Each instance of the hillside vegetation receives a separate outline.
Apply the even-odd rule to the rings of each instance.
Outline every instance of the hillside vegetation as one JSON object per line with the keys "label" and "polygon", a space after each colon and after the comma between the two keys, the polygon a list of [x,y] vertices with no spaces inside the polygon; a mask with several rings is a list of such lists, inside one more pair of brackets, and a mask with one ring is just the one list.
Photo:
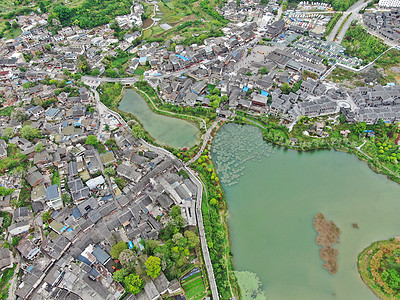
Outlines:
{"label": "hillside vegetation", "polygon": [[360,25],[356,22],[353,22],[347,32],[341,44],[346,48],[345,54],[350,56],[354,56],[362,59],[364,65],[365,65],[374,60],[386,50],[390,47],[384,44],[381,40],[370,34]]}

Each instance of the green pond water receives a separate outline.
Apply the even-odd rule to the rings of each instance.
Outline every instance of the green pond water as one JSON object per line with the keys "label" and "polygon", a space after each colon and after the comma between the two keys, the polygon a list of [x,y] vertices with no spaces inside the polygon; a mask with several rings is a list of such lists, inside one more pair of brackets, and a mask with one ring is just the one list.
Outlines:
{"label": "green pond water", "polygon": [[144,128],[158,143],[176,148],[193,147],[199,140],[200,136],[200,132],[196,125],[188,121],[155,113],[152,111],[144,99],[138,94],[131,89],[127,89],[118,107],[122,111],[132,113],[137,118]]}
{"label": "green pond water", "polygon": [[[214,139],[212,150],[212,156],[227,197],[229,213],[229,222],[235,266],[244,299],[324,299],[367,300],[376,298],[359,277],[356,264],[358,253],[372,242],[400,235],[400,186],[384,177],[371,171],[366,164],[350,154],[332,151],[318,151],[310,153],[303,153],[275,148],[262,140],[261,132],[256,127],[227,124],[222,127]],[[339,251],[338,262],[338,272],[332,275],[322,267],[323,263],[319,255],[319,246],[314,242],[317,235],[312,225],[314,216],[319,212],[323,213],[328,220],[332,220],[341,230],[340,243],[335,246]],[[358,223],[359,229],[353,228],[352,223]]]}

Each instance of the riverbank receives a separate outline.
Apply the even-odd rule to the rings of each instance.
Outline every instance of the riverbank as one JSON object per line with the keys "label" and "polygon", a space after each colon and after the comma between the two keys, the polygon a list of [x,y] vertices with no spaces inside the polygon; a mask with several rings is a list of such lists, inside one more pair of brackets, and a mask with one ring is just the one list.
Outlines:
{"label": "riverbank", "polygon": [[[198,173],[201,179],[205,188],[206,193],[204,195],[201,208],[204,222],[204,226],[209,250],[218,289],[222,299],[227,299],[240,298],[240,291],[235,273],[232,257],[231,244],[228,223],[227,225],[228,208],[225,193],[221,185],[218,177],[216,168],[210,156],[212,144],[210,140],[199,159],[189,166]],[[213,137],[225,122],[220,122],[211,135]]]}
{"label": "riverbank", "polygon": [[[200,176],[204,184],[206,191],[201,209],[203,214],[208,247],[215,272],[218,288],[221,298],[226,299],[239,296],[240,292],[234,272],[229,234],[229,229],[227,225],[227,203],[225,193],[216,174],[216,170],[214,164],[209,155],[209,153],[212,142],[210,139],[205,148],[202,156],[195,162],[191,166]],[[311,151],[321,149],[332,149],[355,154],[358,158],[367,162],[374,171],[389,176],[393,175],[393,180],[397,181],[396,174],[392,174],[390,169],[378,165],[379,161],[375,161],[369,154],[364,152],[366,146],[370,146],[371,140],[352,136],[346,138],[337,135],[340,130],[344,129],[357,130],[357,125],[341,124],[333,130],[331,138],[321,139],[316,139],[312,137],[303,135],[303,129],[308,126],[312,126],[311,121],[303,122],[290,133],[286,127],[279,124],[279,120],[273,119],[268,119],[266,123],[265,117],[256,117],[243,114],[232,122],[242,124],[248,124],[260,128],[264,139],[271,142],[276,145],[300,151]],[[175,155],[184,161],[188,161],[197,152],[198,148],[194,150],[190,155],[188,151],[180,151],[165,147]],[[180,110],[185,111],[182,107],[175,107],[172,109]],[[217,132],[218,128],[212,131],[212,137]],[[385,130],[389,126],[383,125]],[[377,134],[377,139],[382,138]],[[189,113],[194,109],[190,108]]]}
{"label": "riverbank", "polygon": [[[147,130],[138,117],[137,117],[132,113],[126,110],[121,109],[120,104],[124,97],[127,88],[119,83],[108,83],[101,85],[98,89],[100,96],[100,101],[109,108],[119,113],[124,120],[128,123],[130,127],[136,124],[140,124],[140,137],[150,143],[167,149],[171,152],[178,156],[179,152],[183,150],[191,153],[194,152],[201,147],[201,135],[204,131],[201,125],[203,122],[202,118],[193,117],[160,110],[154,103],[152,99],[144,92],[135,87],[129,88],[141,97],[141,100],[146,103],[146,107],[153,113],[157,115],[164,116],[170,119],[172,123],[175,123],[184,121],[189,123],[199,129],[199,134],[196,139],[198,141],[189,146],[185,147],[184,145],[180,146],[169,145],[163,141],[154,136]],[[188,127],[185,131],[190,131]],[[178,121],[172,121],[174,120],[180,120]]]}
{"label": "riverbank", "polygon": [[[311,151],[327,149],[332,149],[353,154],[361,160],[366,162],[371,169],[375,172],[386,176],[390,179],[400,184],[400,150],[394,141],[397,137],[399,129],[396,124],[388,124],[384,123],[375,125],[367,125],[363,123],[354,124],[340,123],[333,126],[328,131],[330,137],[322,138],[317,138],[304,135],[305,130],[310,130],[315,123],[322,122],[326,122],[327,116],[321,118],[309,119],[306,121],[301,120],[296,124],[291,132],[283,125],[278,125],[279,120],[272,117],[256,117],[249,115],[244,112],[238,112],[235,122],[239,124],[246,124],[255,126],[261,129],[264,139],[278,146],[299,151]],[[363,137],[366,135],[365,131],[375,133],[370,137]],[[341,134],[348,130],[351,133],[346,137]]]}
{"label": "riverbank", "polygon": [[[207,242],[218,288],[218,291],[222,299],[239,298],[240,292],[234,272],[229,236],[229,229],[226,221],[227,215],[227,206],[223,190],[216,176],[216,169],[209,156],[207,158],[206,171],[198,165],[200,161],[205,161],[206,157],[199,157],[201,158],[189,166],[195,170],[200,177],[205,188],[201,209],[204,220],[204,224]],[[122,98],[124,88],[117,83],[108,86],[109,91],[100,101],[113,110],[119,113],[124,120],[128,123],[132,120],[139,124],[141,124],[134,115],[120,110],[118,106]],[[164,148],[182,160],[186,162],[195,157],[202,145],[197,145],[186,151],[177,149],[163,145],[160,145],[144,130],[145,135],[144,140],[149,143]],[[156,106],[149,96],[146,101],[153,112],[159,114],[159,110],[155,110]],[[224,122],[220,122],[211,132],[211,137],[216,134],[218,127],[222,126]],[[209,153],[211,145],[211,139],[204,148],[204,152]],[[211,118],[207,118],[207,125],[212,126],[211,122],[215,120],[216,114]],[[108,101],[108,98],[114,95],[113,101]],[[99,90],[105,92],[104,86]],[[217,198],[220,204],[215,203]],[[115,96],[119,93],[120,97]],[[223,257],[220,253],[224,253]]]}

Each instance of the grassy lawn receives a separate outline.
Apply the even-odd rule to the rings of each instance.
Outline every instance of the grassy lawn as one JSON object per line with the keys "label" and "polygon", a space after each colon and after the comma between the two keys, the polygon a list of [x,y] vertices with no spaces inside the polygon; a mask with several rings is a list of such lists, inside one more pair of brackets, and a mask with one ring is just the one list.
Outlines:
{"label": "grassy lawn", "polygon": [[202,273],[198,273],[181,282],[182,286],[185,291],[186,298],[189,300],[199,300],[203,299],[206,295],[207,294],[202,277]]}
{"label": "grassy lawn", "polygon": [[134,74],[139,75],[143,75],[145,71],[145,70],[141,68],[137,68],[134,72]]}
{"label": "grassy lawn", "polygon": [[360,79],[361,77],[359,74],[351,71],[340,68],[335,68],[328,77],[329,80],[335,82],[339,82],[341,83],[347,80],[348,81],[352,81],[356,79]]}

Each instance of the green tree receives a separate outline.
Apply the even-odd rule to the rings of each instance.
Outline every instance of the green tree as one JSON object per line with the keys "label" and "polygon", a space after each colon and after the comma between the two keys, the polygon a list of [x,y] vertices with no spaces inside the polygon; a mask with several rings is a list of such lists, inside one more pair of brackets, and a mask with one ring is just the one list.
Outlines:
{"label": "green tree", "polygon": [[14,191],[15,190],[10,188],[8,189],[2,186],[0,186],[0,195],[2,196],[11,195]]}
{"label": "green tree", "polygon": [[97,147],[99,145],[99,141],[98,141],[96,136],[94,135],[88,135],[86,139],[86,144],[91,145]]}
{"label": "green tree", "polygon": [[264,75],[268,73],[268,71],[266,67],[262,67],[259,69],[259,73],[262,75]]}
{"label": "green tree", "polygon": [[9,127],[7,128],[5,128],[3,132],[3,137],[6,137],[8,139],[12,138],[14,136],[14,132],[13,128]]}
{"label": "green tree", "polygon": [[45,5],[43,1],[39,1],[38,4],[39,7],[41,12],[44,13],[48,12],[47,11],[46,5]]}
{"label": "green tree", "polygon": [[113,279],[118,282],[120,283],[124,281],[125,277],[129,274],[127,270],[123,268],[121,268],[121,269],[114,272],[113,275]]}
{"label": "green tree", "polygon": [[198,237],[194,232],[188,230],[184,232],[184,236],[187,238],[189,248],[191,249],[196,247],[199,242],[199,238]]}
{"label": "green tree", "polygon": [[141,138],[141,139],[145,138],[145,133],[143,129],[140,124],[135,124],[132,128],[131,132],[134,137],[137,138]]}
{"label": "green tree", "polygon": [[282,84],[280,88],[282,92],[282,93],[287,94],[291,93],[290,92],[290,85],[286,82]]}
{"label": "green tree", "polygon": [[23,238],[21,237],[14,237],[13,236],[11,245],[15,247],[19,244],[19,241]]}
{"label": "green tree", "polygon": [[145,261],[146,271],[147,275],[151,277],[151,278],[155,278],[160,274],[161,270],[161,260],[159,257],[151,256]]}
{"label": "green tree", "polygon": [[124,268],[128,268],[130,269],[134,267],[136,263],[136,257],[134,252],[130,249],[125,249],[120,253],[119,258],[120,262]]}
{"label": "green tree", "polygon": [[218,88],[214,88],[212,92],[212,94],[217,95],[219,96],[220,94],[220,90]]}
{"label": "green tree", "polygon": [[92,76],[99,76],[100,74],[100,70],[96,68],[92,70],[91,73]]}
{"label": "green tree", "polygon": [[125,277],[124,282],[126,291],[134,295],[140,293],[142,290],[144,286],[144,282],[140,277],[139,275],[133,274],[128,275],[130,276]]}
{"label": "green tree", "polygon": [[90,68],[90,67],[85,57],[83,56],[81,56],[79,60],[78,68],[80,69],[83,74],[89,74]]}
{"label": "green tree", "polygon": [[62,194],[61,198],[64,205],[68,205],[68,204],[72,203],[72,197],[69,195],[71,194],[65,193],[63,194]]}
{"label": "green tree", "polygon": [[178,216],[181,216],[181,209],[178,205],[174,205],[171,210],[170,212],[170,216],[174,219]]}
{"label": "green tree", "polygon": [[40,134],[38,130],[29,125],[24,125],[20,130],[20,136],[24,138],[31,141],[36,138],[39,137]]}
{"label": "green tree", "polygon": [[212,198],[210,201],[210,205],[215,206],[219,203],[218,202],[215,198]]}
{"label": "green tree", "polygon": [[118,259],[122,251],[128,249],[128,246],[126,242],[121,241],[115,244],[111,247],[111,251],[110,253],[112,258],[114,259]]}
{"label": "green tree", "polygon": [[43,222],[48,222],[51,218],[51,213],[49,211],[45,211],[47,212],[43,213],[42,218]]}
{"label": "green tree", "polygon": [[150,255],[154,253],[154,251],[158,246],[159,248],[160,242],[156,240],[150,240],[152,239],[148,240],[147,240],[145,244],[145,249],[147,253],[148,254]]}
{"label": "green tree", "polygon": [[44,146],[43,143],[39,142],[35,147],[35,151],[38,153],[42,152],[44,150]]}
{"label": "green tree", "polygon": [[104,174],[108,176],[115,176],[116,172],[114,168],[112,167],[108,167],[104,170]]}

